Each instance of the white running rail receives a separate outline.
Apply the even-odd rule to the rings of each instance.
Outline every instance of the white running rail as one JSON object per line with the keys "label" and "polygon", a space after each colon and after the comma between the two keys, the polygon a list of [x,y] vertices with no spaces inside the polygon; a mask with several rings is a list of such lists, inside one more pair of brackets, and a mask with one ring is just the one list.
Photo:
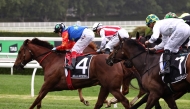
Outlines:
{"label": "white running rail", "polygon": [[[13,66],[16,59],[17,53],[0,53],[0,67],[3,68],[11,68],[11,75],[13,75]],[[24,68],[34,68],[31,80],[31,96],[34,97],[34,82],[35,76],[37,69],[38,68],[42,68],[38,63],[37,61],[32,61],[28,63]],[[16,58],[13,58],[14,57]]]}

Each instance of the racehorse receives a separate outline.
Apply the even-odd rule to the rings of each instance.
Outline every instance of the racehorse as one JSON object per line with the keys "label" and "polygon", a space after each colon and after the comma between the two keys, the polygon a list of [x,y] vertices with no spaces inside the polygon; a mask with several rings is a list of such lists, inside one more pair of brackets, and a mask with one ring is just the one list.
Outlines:
{"label": "racehorse", "polygon": [[[58,54],[50,50],[54,47],[47,42],[48,41],[43,41],[36,38],[32,39],[33,40],[26,39],[21,46],[19,51],[15,62],[13,67],[18,70],[23,69],[26,64],[32,60],[36,60],[42,67],[44,71],[44,82],[37,97],[33,103],[30,107],[30,109],[34,109],[37,105],[37,109],[41,109],[41,100],[46,96],[48,92],[53,91],[55,91],[70,90],[70,86],[68,86],[68,84],[66,80],[65,67],[64,69],[65,61],[65,57],[66,53],[62,54]],[[90,87],[98,83],[100,84],[100,91],[98,97],[98,99],[94,107],[94,109],[100,109],[102,106],[104,101],[107,97],[109,93],[109,92],[122,103],[123,106],[127,109],[129,108],[129,102],[127,98],[120,92],[120,87],[122,83],[123,77],[123,73],[121,63],[115,64],[115,65],[111,67],[112,66],[107,65],[105,60],[108,55],[104,54],[99,54],[101,55],[94,55],[91,60],[89,70],[89,79],[71,79],[72,86],[74,89],[78,89],[88,87]]]}
{"label": "racehorse", "polygon": [[[136,70],[135,68],[127,68],[123,66],[123,68],[125,75],[124,73],[123,83],[121,87],[121,91],[123,95],[127,95],[129,92],[129,86],[130,86],[135,89],[139,90],[139,92],[137,96],[131,101],[129,102],[130,106],[133,106],[136,101],[145,94],[145,92],[140,86],[139,88],[141,89],[138,89],[131,84],[130,81],[136,77],[133,75]],[[97,48],[98,49],[96,44],[93,42],[92,41],[86,49],[85,49],[83,53],[86,54],[94,54],[99,55],[96,52]],[[85,100],[82,94],[82,89],[78,89],[79,96],[80,100],[84,105],[89,106],[89,101]],[[110,101],[106,100],[103,102],[106,103],[106,108],[111,107],[111,104],[114,104],[118,102],[118,100],[114,98],[113,97]],[[136,35],[136,40],[137,40],[142,43],[145,44],[143,43],[151,37],[147,37],[139,36],[139,35],[138,31]],[[158,103],[155,107],[155,109],[160,109],[161,107],[159,103],[158,101]],[[138,102],[137,106],[135,103],[135,107],[136,107],[144,103],[144,100],[141,104],[141,102]],[[156,44],[160,43],[160,40],[158,40],[154,43]],[[123,63],[122,65],[124,65]]]}
{"label": "racehorse", "polygon": [[[145,46],[145,41],[149,40],[151,36],[145,36],[147,37],[143,36],[140,36],[138,32],[137,32],[136,36],[136,40],[144,46]],[[145,98],[143,98],[137,103],[130,108],[132,109],[136,109],[140,106],[147,101],[148,97],[148,94],[143,97]],[[190,91],[189,90],[185,90],[181,92],[177,92],[175,93],[174,94],[173,96],[175,100],[179,99],[181,97],[186,93]],[[182,45],[180,48],[180,52],[185,53],[189,52],[187,50],[186,44],[187,44],[189,39],[187,39]],[[147,47],[151,48],[155,46],[156,45],[160,44],[162,40],[161,37],[161,35],[155,42],[148,45]],[[160,107],[159,100],[155,105],[155,109],[161,109],[161,105]],[[154,52],[156,53],[161,53],[165,50],[158,50],[156,51]]]}
{"label": "racehorse", "polygon": [[[130,83],[132,79],[134,79],[135,78],[133,74],[135,74],[133,73],[137,71],[133,68],[128,68],[124,67],[124,64],[123,63],[121,64],[124,72],[123,83],[121,87],[121,91],[123,95],[127,95],[129,92],[129,86],[130,86],[135,89],[139,90],[139,92],[137,96],[129,103],[131,107],[141,96],[143,96],[145,92],[140,86],[140,90],[135,87]],[[87,46],[83,52],[85,54],[92,54],[99,55],[96,52],[97,48],[98,49],[96,44],[93,42],[91,42],[88,47]],[[89,101],[85,100],[82,94],[82,89],[78,89],[79,97],[81,102],[87,106],[89,105]],[[106,107],[109,108],[107,107],[111,107],[111,104],[114,104],[118,102],[118,100],[114,98],[110,100],[111,101],[105,100],[104,103],[106,103]]]}
{"label": "racehorse", "polygon": [[[147,97],[146,109],[151,109],[157,101],[161,98],[163,98],[171,109],[177,109],[177,106],[175,100],[171,91],[175,92],[187,92],[190,88],[189,87],[190,79],[190,75],[188,75],[190,72],[190,60],[188,56],[187,59],[185,66],[186,66],[187,75],[186,79],[184,79],[176,83],[172,83],[172,84],[169,83],[167,84],[162,81],[162,77],[159,74],[160,69],[159,62],[161,54],[148,54],[148,53],[144,47],[138,41],[131,39],[125,38],[121,39],[120,37],[120,41],[118,44],[114,49],[114,50],[110,55],[107,60],[107,64],[112,65],[121,61],[122,60],[126,60],[135,67],[142,79],[142,84],[145,90],[150,94],[147,95],[148,99]],[[184,94],[185,93],[182,93],[181,96]]]}

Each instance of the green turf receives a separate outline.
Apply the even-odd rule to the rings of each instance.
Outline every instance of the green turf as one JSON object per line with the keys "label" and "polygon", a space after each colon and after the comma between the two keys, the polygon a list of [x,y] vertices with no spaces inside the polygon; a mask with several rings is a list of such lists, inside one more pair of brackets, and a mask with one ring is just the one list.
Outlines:
{"label": "green turf", "polygon": [[[39,76],[39,75],[35,77],[35,97],[31,97],[31,77],[30,75],[24,76],[26,75],[0,75],[0,109],[28,109],[35,99],[40,89],[43,82],[43,76]],[[94,106],[96,102],[99,90],[99,86],[96,86],[92,87],[83,89],[83,94],[86,100],[90,101],[90,106],[84,106],[79,100],[78,94],[77,90],[71,91],[50,92],[43,100],[42,103],[42,109],[93,109]],[[189,109],[190,105],[190,94],[187,94],[180,99],[176,101],[179,108],[180,109]],[[138,91],[139,90],[130,89],[130,93],[125,96],[130,100],[131,100],[137,95]],[[160,102],[163,108],[164,109],[168,109],[168,108],[165,102],[161,99]],[[122,105],[118,102],[118,108],[116,109],[124,109]],[[138,85],[134,79],[133,83],[136,87]],[[145,104],[139,108],[140,109],[144,109]],[[112,95],[109,95],[108,99],[112,99]],[[109,109],[115,109],[112,104],[112,107]],[[104,106],[101,108],[105,108],[105,104]]]}

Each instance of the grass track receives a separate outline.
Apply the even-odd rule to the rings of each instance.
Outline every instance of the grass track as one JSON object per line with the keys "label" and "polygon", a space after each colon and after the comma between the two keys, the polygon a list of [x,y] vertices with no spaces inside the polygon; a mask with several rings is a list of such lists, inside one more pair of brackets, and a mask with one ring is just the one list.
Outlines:
{"label": "grass track", "polygon": [[[28,109],[35,99],[39,90],[40,90],[41,86],[43,82],[43,76],[36,76],[35,79],[35,97],[31,97],[30,94],[30,87],[31,77],[30,75],[24,76],[26,75],[0,75],[0,109]],[[86,100],[90,101],[90,106],[84,106],[79,100],[78,93],[76,90],[72,91],[68,91],[52,92],[48,93],[48,95],[43,99],[42,104],[42,109],[93,109],[94,106],[97,99],[97,97],[99,90],[99,86],[96,86],[92,87],[83,89],[83,94]],[[190,94],[186,94],[186,95],[181,98],[182,99],[177,100],[177,104],[179,108],[180,109],[190,109]],[[130,89],[130,92],[126,97],[130,100],[136,96],[138,92],[137,90]],[[161,98],[160,102],[163,108],[164,109],[168,109],[166,104]],[[124,109],[122,105],[118,102],[118,107],[117,109]],[[144,109],[145,104],[139,108],[140,109]],[[109,95],[108,99],[112,99],[112,95]],[[135,81],[134,80],[133,83],[136,87],[137,85]],[[109,109],[115,109],[113,106]],[[104,105],[102,108],[102,109],[106,106]]]}

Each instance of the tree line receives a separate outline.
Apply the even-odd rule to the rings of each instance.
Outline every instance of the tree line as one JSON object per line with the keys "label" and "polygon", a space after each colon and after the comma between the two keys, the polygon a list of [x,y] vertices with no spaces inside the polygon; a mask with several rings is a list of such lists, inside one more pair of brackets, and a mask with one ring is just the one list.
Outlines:
{"label": "tree line", "polygon": [[144,20],[148,14],[152,14],[153,13],[155,14],[163,17],[166,13],[170,12],[174,12],[177,14],[181,14],[190,10],[190,0],[1,0],[0,7],[0,22],[15,21],[23,22],[30,21],[38,21],[42,22],[55,21],[67,21],[78,20],[83,21],[106,20]]}

